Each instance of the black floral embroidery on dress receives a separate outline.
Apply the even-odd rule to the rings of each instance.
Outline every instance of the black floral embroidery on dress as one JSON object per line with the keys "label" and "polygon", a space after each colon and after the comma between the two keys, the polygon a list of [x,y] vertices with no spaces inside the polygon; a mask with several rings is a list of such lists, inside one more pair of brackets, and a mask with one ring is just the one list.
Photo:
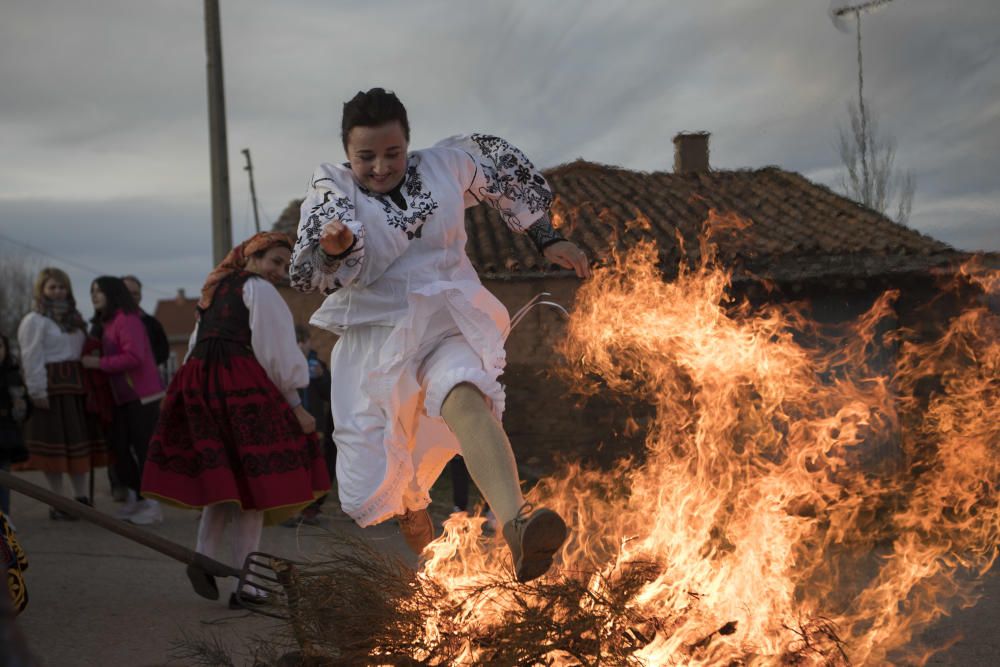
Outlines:
{"label": "black floral embroidery on dress", "polygon": [[497,165],[500,169],[509,170],[519,166],[520,164],[517,158],[512,153],[506,153],[500,155],[497,161]]}
{"label": "black floral embroidery on dress", "polygon": [[[333,191],[329,190],[323,193],[322,201],[313,206],[308,217],[307,234],[310,238],[318,241],[323,226],[335,217],[342,220],[353,219],[355,207],[350,199]],[[328,181],[332,183],[332,179],[324,178],[314,182],[312,187],[317,187],[321,182]]]}
{"label": "black floral embroidery on dress", "polygon": [[526,232],[540,254],[547,247],[565,239],[561,233],[552,226],[548,216],[543,216],[541,219],[531,225]]}
{"label": "black floral embroidery on dress", "polygon": [[408,167],[407,171],[405,187],[407,196],[413,198],[417,197],[422,194],[423,186],[422,177],[417,169],[418,161],[414,158],[413,164]]}
{"label": "black floral embroidery on dress", "polygon": [[[319,241],[323,226],[335,218],[345,222],[354,221],[355,205],[349,198],[329,189],[322,193],[321,201],[312,207],[300,226],[289,270],[289,276],[292,287],[301,291],[309,291],[321,285],[321,278],[316,274],[335,274],[343,267],[351,268],[354,275],[358,274],[365,260],[365,231],[363,226],[354,233],[354,241],[346,257],[332,258],[321,251]],[[345,285],[340,278],[334,278],[333,285],[323,287],[324,294],[331,294]],[[312,183],[313,189],[327,187],[334,184],[333,178],[319,178]]]}
{"label": "black floral embroidery on dress", "polygon": [[408,211],[403,211],[393,204],[390,197],[386,194],[375,192],[361,186],[358,187],[363,193],[377,201],[381,205],[384,217],[388,225],[405,233],[409,241],[421,236],[420,230],[427,219],[439,206],[438,202],[434,200],[430,191],[425,191],[421,176],[418,170],[419,160],[415,157],[411,157],[406,173],[405,191],[410,205]]}
{"label": "black floral embroidery on dress", "polygon": [[[553,196],[543,176],[538,173],[528,158],[518,149],[499,137],[474,133],[470,138],[477,146],[483,159],[477,161],[482,169],[486,182],[474,196],[480,200],[484,200],[499,212],[507,225],[516,231],[525,231],[519,214],[527,213],[529,218],[533,220],[549,209]],[[512,205],[520,210],[511,209]]]}

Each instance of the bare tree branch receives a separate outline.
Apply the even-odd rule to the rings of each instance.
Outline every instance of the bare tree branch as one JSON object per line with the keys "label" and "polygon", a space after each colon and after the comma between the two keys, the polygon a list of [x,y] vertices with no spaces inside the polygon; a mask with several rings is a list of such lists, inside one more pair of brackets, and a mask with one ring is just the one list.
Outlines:
{"label": "bare tree branch", "polygon": [[19,256],[0,257],[0,331],[10,339],[12,347],[16,345],[16,331],[22,317],[31,309],[33,284],[37,273],[37,267],[35,262]]}
{"label": "bare tree branch", "polygon": [[896,142],[892,136],[880,134],[877,119],[868,108],[865,123],[858,107],[851,102],[848,106],[850,129],[841,128],[839,132],[838,152],[846,170],[840,181],[845,195],[885,216],[895,202],[897,223],[905,224],[909,217],[915,192],[915,181],[911,172],[895,170]]}

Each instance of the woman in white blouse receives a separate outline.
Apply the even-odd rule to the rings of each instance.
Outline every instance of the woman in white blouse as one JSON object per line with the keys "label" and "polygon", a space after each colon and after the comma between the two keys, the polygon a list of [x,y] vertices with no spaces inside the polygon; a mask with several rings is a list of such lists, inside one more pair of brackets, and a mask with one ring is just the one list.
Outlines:
{"label": "woman in white blouse", "polygon": [[496,136],[475,134],[450,138],[428,149],[408,152],[409,130],[406,109],[394,94],[379,88],[360,93],[344,106],[341,135],[348,162],[317,167],[303,206],[290,273],[293,286],[303,291],[321,290],[328,295],[310,323],[341,335],[331,356],[334,439],[338,449],[337,476],[341,507],[363,527],[395,516],[410,547],[419,554],[434,535],[427,509],[431,485],[454,454],[462,454],[471,475],[500,522],[512,554],[517,580],[526,581],[545,574],[567,535],[566,525],[556,512],[524,504],[511,446],[500,424],[506,395],[498,380],[505,363],[504,341],[510,318],[504,306],[483,287],[465,251],[464,209],[483,202],[494,208],[512,231],[526,233],[549,261],[588,277],[590,268],[585,254],[551,227],[547,213],[553,196],[544,177],[518,149]]}
{"label": "woman in white blouse", "polygon": [[[273,284],[286,277],[291,245],[287,235],[263,231],[236,247],[207,278],[198,307],[199,318],[185,363],[171,381],[149,449],[142,481],[142,493],[184,508],[204,508],[198,530],[197,551],[215,559],[226,523],[235,523],[232,543],[233,565],[241,568],[247,555],[258,549],[262,526],[293,516],[331,488],[313,418],[303,407],[297,390],[309,384],[307,362],[297,346],[291,312]],[[232,608],[260,601],[250,597],[228,600]]]}
{"label": "woman in white blouse", "polygon": [[[45,268],[39,274],[34,284],[33,309],[23,319],[17,332],[26,386],[35,410],[25,425],[25,443],[29,451],[31,467],[42,470],[53,492],[63,493],[63,474],[69,474],[75,499],[89,504],[86,480],[93,467],[106,465],[106,451],[95,417],[87,412],[84,373],[80,360],[86,338],[84,321],[77,309],[69,278],[65,272],[55,268]],[[74,519],[71,515],[52,509],[49,514],[52,519]]]}

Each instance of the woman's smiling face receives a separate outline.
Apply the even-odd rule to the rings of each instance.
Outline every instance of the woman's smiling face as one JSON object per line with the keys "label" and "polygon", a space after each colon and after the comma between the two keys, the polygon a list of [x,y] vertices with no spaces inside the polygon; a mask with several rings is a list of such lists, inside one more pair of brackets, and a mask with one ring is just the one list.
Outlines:
{"label": "woman's smiling face", "polygon": [[286,246],[273,246],[262,254],[251,255],[248,259],[245,267],[248,272],[254,273],[263,277],[274,285],[286,278],[290,260],[291,252]]}
{"label": "woman's smiling face", "polygon": [[379,193],[387,193],[397,186],[405,174],[408,144],[402,125],[398,120],[386,124],[372,127],[366,126],[357,126],[351,129],[347,139],[347,156],[355,179],[364,187],[371,191]]}

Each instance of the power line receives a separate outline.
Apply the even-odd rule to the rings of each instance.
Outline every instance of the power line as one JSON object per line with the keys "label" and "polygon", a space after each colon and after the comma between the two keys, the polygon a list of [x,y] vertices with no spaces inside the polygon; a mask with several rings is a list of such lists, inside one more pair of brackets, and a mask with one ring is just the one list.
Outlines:
{"label": "power line", "polygon": [[[66,265],[94,274],[95,276],[104,275],[107,271],[102,271],[75,261],[59,256],[53,254],[31,245],[12,238],[4,233],[0,232],[0,239],[29,250],[33,252]],[[173,297],[174,295],[155,288],[150,288],[146,291],[152,292],[165,297]]]}
{"label": "power line", "polygon": [[105,273],[83,264],[58,256],[54,255],[29,244],[19,241],[8,236],[0,232],[0,237],[6,241],[22,247],[36,253],[76,268],[101,275]]}

